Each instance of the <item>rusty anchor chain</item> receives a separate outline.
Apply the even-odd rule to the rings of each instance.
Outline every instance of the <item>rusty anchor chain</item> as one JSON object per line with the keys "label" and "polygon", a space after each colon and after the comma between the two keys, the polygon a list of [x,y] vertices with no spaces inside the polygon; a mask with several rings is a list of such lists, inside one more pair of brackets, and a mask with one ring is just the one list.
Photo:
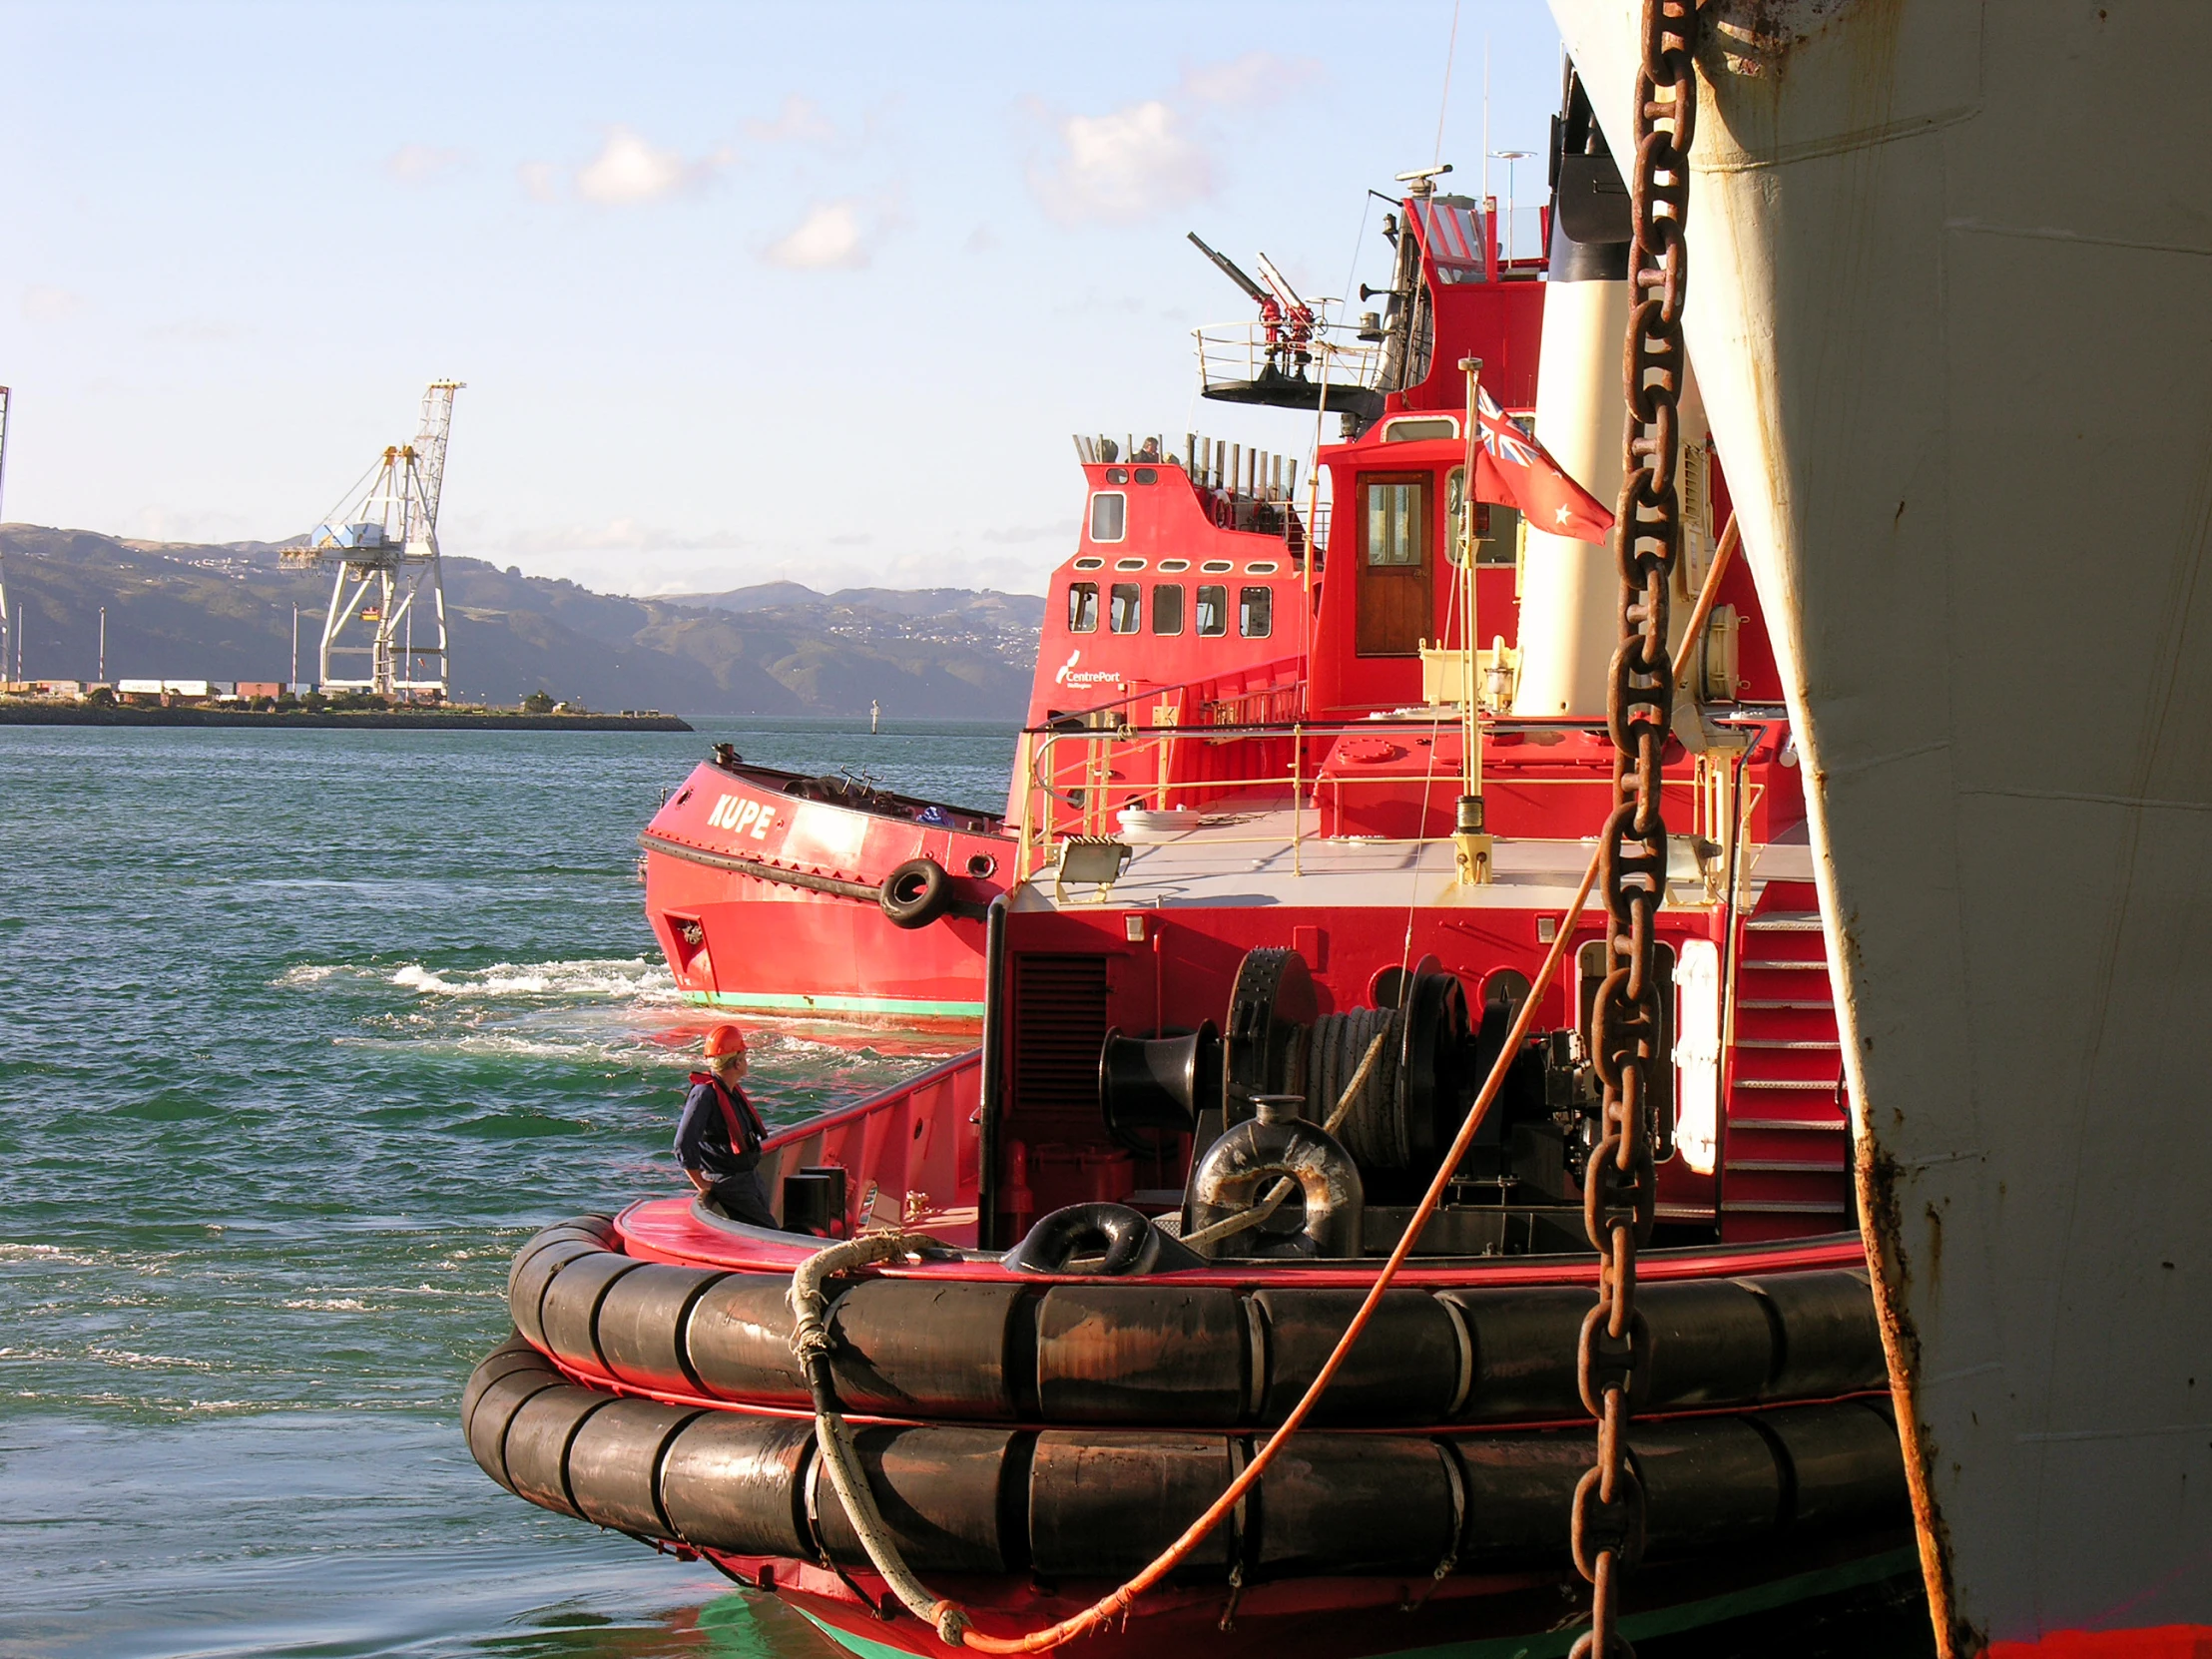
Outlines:
{"label": "rusty anchor chain", "polygon": [[1678,412],[1687,368],[1682,316],[1687,277],[1686,215],[1697,96],[1691,37],[1698,0],[1642,0],[1642,58],[1635,86],[1630,324],[1623,358],[1627,405],[1624,479],[1617,512],[1615,551],[1621,579],[1621,636],[1611,667],[1607,721],[1615,745],[1614,806],[1600,834],[1599,885],[1607,911],[1606,972],[1592,1009],[1591,1054],[1604,1089],[1602,1135],[1585,1176],[1584,1226],[1600,1260],[1597,1302],[1583,1322],[1577,1354],[1581,1399],[1598,1422],[1596,1457],[1573,1494],[1570,1539],[1575,1566],[1592,1585],[1592,1622],[1569,1659],[1633,1659],[1633,1649],[1616,1628],[1618,1578],[1640,1555],[1644,1531],[1644,1494],[1627,1456],[1626,1423],[1648,1378],[1650,1332],[1634,1304],[1637,1248],[1649,1240],[1656,1217],[1652,1106],[1664,1026],[1654,948],[1654,923],[1665,892],[1668,844],[1661,800],[1663,754],[1673,710],[1674,676],[1668,654],[1669,596],[1681,545]]}

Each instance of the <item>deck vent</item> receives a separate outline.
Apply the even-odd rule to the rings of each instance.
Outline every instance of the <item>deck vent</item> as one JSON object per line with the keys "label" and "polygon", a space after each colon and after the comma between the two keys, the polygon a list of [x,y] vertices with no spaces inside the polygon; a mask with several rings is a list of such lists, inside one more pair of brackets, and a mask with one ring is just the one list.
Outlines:
{"label": "deck vent", "polygon": [[1012,1053],[1013,1113],[1024,1121],[1059,1120],[1075,1135],[1089,1135],[1098,1127],[1100,1058],[1106,1031],[1107,965],[1103,954],[1018,954],[1013,961]]}

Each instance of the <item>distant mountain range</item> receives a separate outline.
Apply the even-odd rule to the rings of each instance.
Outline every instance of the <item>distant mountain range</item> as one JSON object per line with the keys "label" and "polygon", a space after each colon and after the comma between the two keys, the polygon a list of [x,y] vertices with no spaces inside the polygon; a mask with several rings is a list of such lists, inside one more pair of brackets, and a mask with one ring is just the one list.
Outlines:
{"label": "distant mountain range", "polygon": [[[687,715],[864,715],[874,700],[889,714],[912,718],[1017,719],[1025,708],[1042,613],[1042,598],[988,591],[853,589],[825,594],[791,582],[648,600],[594,593],[569,581],[529,577],[470,558],[444,559],[455,700],[510,705],[537,689],[599,709],[654,708]],[[289,677],[293,605],[298,607],[300,679],[311,679],[331,576],[282,564],[280,544],[250,542],[206,545],[125,540],[90,532],[7,524],[0,531],[9,601],[23,628],[25,677],[92,679],[98,662],[99,610],[106,606],[108,677],[271,680]]]}

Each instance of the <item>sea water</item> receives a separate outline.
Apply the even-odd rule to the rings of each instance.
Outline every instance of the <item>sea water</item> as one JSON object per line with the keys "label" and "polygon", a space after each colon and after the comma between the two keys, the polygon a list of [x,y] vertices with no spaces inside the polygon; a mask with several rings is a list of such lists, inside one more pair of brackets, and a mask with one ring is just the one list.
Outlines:
{"label": "sea water", "polygon": [[[698,735],[0,728],[0,1659],[501,1655],[509,1659],[826,1658],[837,1650],[774,1599],[736,1592],[714,1573],[513,1498],[478,1471],[459,1437],[457,1396],[473,1363],[508,1333],[503,1276],[512,1249],[546,1221],[682,1188],[668,1142],[704,1017],[679,1001],[642,917],[635,834],[715,740],[775,766],[865,772],[887,787],[985,809],[1004,801],[1013,734],[994,726],[706,723]],[[930,1045],[759,1027],[753,1091],[773,1123],[858,1098],[929,1062]],[[1814,1625],[1798,1614],[1640,1644],[1646,1659],[1926,1655],[1927,1614],[1909,1598]]]}
{"label": "sea water", "polygon": [[[1014,738],[1001,726],[705,722],[699,735],[0,728],[0,1657],[154,1659],[188,1655],[819,1655],[834,1650],[777,1604],[736,1596],[719,1576],[513,1499],[475,1467],[457,1431],[457,1394],[474,1362],[508,1333],[502,1286],[509,1254],[537,1225],[656,1192],[683,1191],[669,1139],[705,1017],[679,1000],[643,917],[636,833],[716,740],[774,766],[867,772],[886,787],[991,809],[1004,801]],[[754,1093],[772,1124],[862,1096],[929,1062],[913,1043],[831,1041],[789,1028],[756,1035]]]}

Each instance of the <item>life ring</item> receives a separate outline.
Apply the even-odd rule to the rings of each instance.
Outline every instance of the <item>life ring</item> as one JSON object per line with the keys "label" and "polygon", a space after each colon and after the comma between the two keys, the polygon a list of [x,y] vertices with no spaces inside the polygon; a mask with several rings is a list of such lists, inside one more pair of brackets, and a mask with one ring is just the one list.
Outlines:
{"label": "life ring", "polygon": [[929,857],[916,857],[897,865],[882,879],[877,900],[884,914],[893,925],[908,930],[923,928],[949,911],[955,898],[945,869]]}
{"label": "life ring", "polygon": [[1203,1265],[1198,1256],[1162,1234],[1147,1216],[1131,1207],[1105,1202],[1087,1202],[1060,1208],[1041,1218],[1002,1263],[1008,1272],[1023,1274],[1114,1277],[1165,1272]]}

